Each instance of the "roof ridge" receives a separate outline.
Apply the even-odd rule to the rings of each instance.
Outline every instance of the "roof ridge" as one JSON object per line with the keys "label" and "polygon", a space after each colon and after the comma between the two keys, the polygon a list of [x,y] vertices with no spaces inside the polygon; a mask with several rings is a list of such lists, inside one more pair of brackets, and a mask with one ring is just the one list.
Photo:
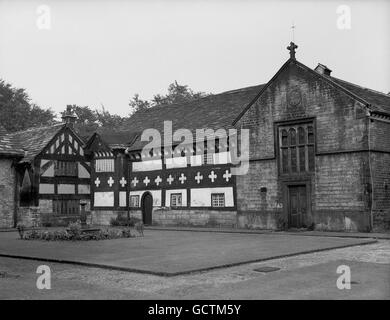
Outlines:
{"label": "roof ridge", "polygon": [[[186,101],[169,104],[156,105],[149,108],[143,109],[145,110],[140,110],[140,112],[148,112],[148,111],[153,109],[154,110],[158,108],[169,107],[181,106],[190,104],[196,101],[208,98],[211,98],[225,94],[233,94],[245,91],[246,90],[251,89],[257,87],[263,86],[266,84],[264,83],[256,85],[250,86],[249,86],[237,89],[230,90],[217,93],[213,94],[209,94],[205,96],[197,98],[193,100]],[[138,113],[138,112],[139,111],[135,112]]]}

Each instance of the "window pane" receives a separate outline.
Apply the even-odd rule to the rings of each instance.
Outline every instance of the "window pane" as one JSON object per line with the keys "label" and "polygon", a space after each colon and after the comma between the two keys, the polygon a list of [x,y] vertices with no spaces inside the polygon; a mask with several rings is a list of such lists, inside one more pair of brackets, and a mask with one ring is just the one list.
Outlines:
{"label": "window pane", "polygon": [[296,145],[296,133],[295,129],[291,128],[289,131],[290,137],[290,145]]}
{"label": "window pane", "polygon": [[282,130],[282,135],[281,133],[282,139],[282,146],[287,146],[288,144],[288,135],[286,130]]}
{"label": "window pane", "polygon": [[282,171],[283,173],[287,173],[288,171],[288,150],[289,149],[286,148],[282,149]]}
{"label": "window pane", "polygon": [[308,163],[309,171],[314,171],[314,157],[315,159],[314,151],[314,147],[313,145],[309,145],[308,148]]}
{"label": "window pane", "polygon": [[225,195],[223,194],[212,194],[212,206],[215,207],[224,207],[225,205]]}
{"label": "window pane", "polygon": [[306,161],[305,156],[305,148],[304,146],[300,146],[299,149],[299,162],[300,172],[304,172],[306,169],[305,165]]}
{"label": "window pane", "polygon": [[297,158],[296,147],[292,147],[290,148],[291,156],[291,171],[293,172],[297,172]]}
{"label": "window pane", "polygon": [[304,144],[306,143],[305,130],[303,127],[299,127],[298,130],[298,138],[299,144]]}
{"label": "window pane", "polygon": [[307,127],[308,131],[308,142],[309,144],[314,143],[314,136],[313,127],[311,126],[309,126]]}

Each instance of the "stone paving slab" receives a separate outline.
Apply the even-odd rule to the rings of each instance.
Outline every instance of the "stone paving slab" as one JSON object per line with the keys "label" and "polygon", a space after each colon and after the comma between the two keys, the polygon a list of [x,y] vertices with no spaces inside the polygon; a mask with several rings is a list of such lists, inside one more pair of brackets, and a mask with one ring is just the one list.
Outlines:
{"label": "stone paving slab", "polygon": [[152,230],[145,230],[145,237],[94,241],[82,241],[78,242],[56,241],[20,240],[16,232],[0,233],[0,256],[14,257],[38,260],[69,263],[135,272],[147,273],[165,276],[171,276],[202,271],[289,256],[344,247],[376,243],[375,239],[364,239],[310,236],[303,236],[279,234],[254,234],[207,232],[184,232]]}
{"label": "stone paving slab", "polygon": [[144,229],[155,230],[182,231],[211,232],[236,233],[268,234],[283,234],[287,235],[310,236],[333,237],[358,238],[390,239],[390,232],[371,232],[373,233],[365,232],[347,232],[325,231],[277,231],[265,229],[259,229],[221,228],[205,227],[165,226],[148,226]]}

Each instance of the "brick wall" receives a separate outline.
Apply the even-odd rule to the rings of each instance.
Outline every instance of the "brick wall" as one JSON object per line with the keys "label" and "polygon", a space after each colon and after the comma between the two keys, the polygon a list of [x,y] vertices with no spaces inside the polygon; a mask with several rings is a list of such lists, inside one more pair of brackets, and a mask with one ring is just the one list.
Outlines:
{"label": "brick wall", "polygon": [[12,159],[0,159],[0,228],[9,228],[14,226],[14,208],[15,176],[15,172],[12,166]]}

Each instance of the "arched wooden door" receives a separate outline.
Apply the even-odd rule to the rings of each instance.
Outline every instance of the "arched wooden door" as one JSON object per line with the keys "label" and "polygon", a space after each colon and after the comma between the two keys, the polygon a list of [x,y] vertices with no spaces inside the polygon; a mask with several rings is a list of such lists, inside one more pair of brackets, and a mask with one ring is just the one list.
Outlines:
{"label": "arched wooden door", "polygon": [[153,199],[152,195],[148,192],[144,194],[142,198],[142,209],[143,223],[146,225],[151,225],[152,223],[152,215],[153,203]]}

